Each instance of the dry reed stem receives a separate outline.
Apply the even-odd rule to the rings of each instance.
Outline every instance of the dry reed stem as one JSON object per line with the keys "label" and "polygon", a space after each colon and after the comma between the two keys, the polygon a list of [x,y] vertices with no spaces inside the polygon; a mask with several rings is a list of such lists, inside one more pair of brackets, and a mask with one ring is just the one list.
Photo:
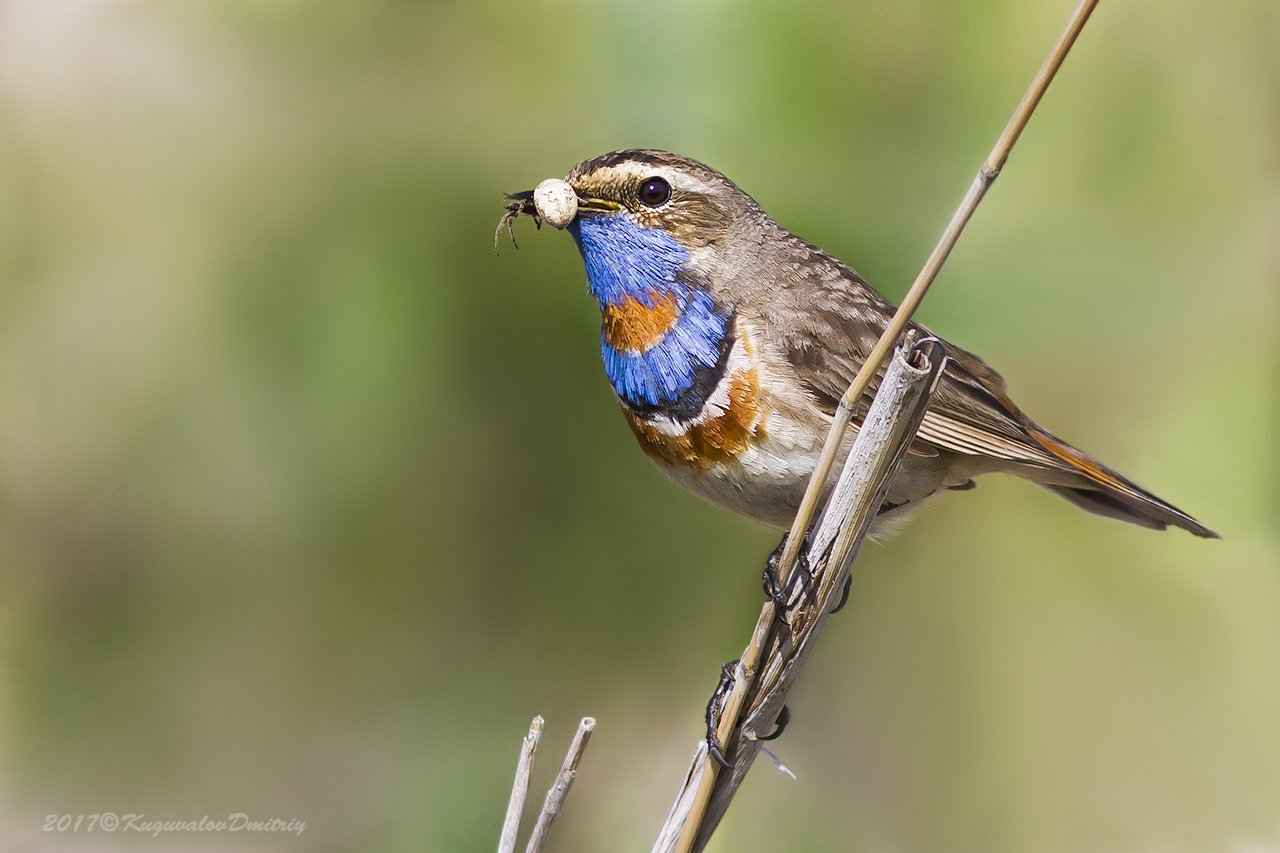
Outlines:
{"label": "dry reed stem", "polygon": [[[808,548],[815,596],[797,589],[787,626],[779,628],[774,621],[771,601],[762,608],[761,621],[768,623],[763,672],[742,722],[722,737],[733,769],[705,788],[711,766],[704,741],[698,748],[684,786],[652,850],[658,851],[697,849],[706,843],[761,747],[756,736],[773,723],[794,681],[826,623],[835,596],[887,490],[890,481],[917,428],[946,361],[940,344],[932,337],[901,351],[891,364],[841,472],[841,476]],[[739,663],[738,678],[744,673]]]}
{"label": "dry reed stem", "polygon": [[537,748],[541,737],[544,721],[540,715],[533,718],[527,736],[522,739],[521,749],[498,848],[498,853],[514,853],[523,809],[527,796],[529,781]]}
{"label": "dry reed stem", "polygon": [[909,322],[983,197],[1002,169],[1013,147],[1099,0],[1082,0],[1061,36],[1039,70],[917,277],[893,317],[844,395],[791,529],[787,545],[779,562],[779,574],[784,583],[794,563],[804,534],[808,529],[824,484],[832,468],[855,405],[861,398],[889,352]]}
{"label": "dry reed stem", "polygon": [[[1099,0],[1081,0],[1067,26],[1036,75],[904,299],[842,399],[791,530],[778,566],[779,580],[785,588],[822,491],[832,469],[854,409],[913,315],[956,243],[969,219],[1004,165],[1014,145]],[[706,760],[705,744],[695,754],[695,760],[654,849],[691,851],[716,781],[718,765]],[[718,736],[727,743],[737,723],[774,621],[771,604],[761,614],[737,671],[735,685],[725,700]],[[680,834],[664,844],[673,814],[684,812]]]}
{"label": "dry reed stem", "polygon": [[548,791],[524,853],[540,853],[555,818],[561,809],[576,775],[577,767],[591,734],[596,726],[596,720],[591,717],[584,717],[581,722],[568,750],[556,780]]}

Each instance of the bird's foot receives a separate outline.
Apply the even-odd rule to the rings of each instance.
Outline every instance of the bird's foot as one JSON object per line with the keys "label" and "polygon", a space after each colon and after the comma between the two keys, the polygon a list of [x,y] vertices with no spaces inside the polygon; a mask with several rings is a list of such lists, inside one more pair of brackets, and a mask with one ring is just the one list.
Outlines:
{"label": "bird's foot", "polygon": [[709,755],[718,765],[730,770],[732,766],[723,753],[723,747],[717,732],[724,709],[724,703],[736,681],[734,672],[739,662],[738,658],[725,663],[717,686],[706,707],[706,741]]}
{"label": "bird's foot", "polygon": [[791,603],[796,594],[798,588],[802,596],[808,591],[813,579],[806,553],[810,534],[806,534],[804,545],[797,556],[795,566],[784,588],[779,578],[779,564],[788,539],[787,533],[767,559],[765,568],[762,574],[762,587],[766,597],[774,603],[776,610],[783,622],[787,613],[796,606]]}

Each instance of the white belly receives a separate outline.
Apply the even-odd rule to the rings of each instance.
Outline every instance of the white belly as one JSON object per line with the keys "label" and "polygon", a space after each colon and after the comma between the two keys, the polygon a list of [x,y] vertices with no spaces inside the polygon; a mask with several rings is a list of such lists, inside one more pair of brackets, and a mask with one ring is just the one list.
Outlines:
{"label": "white belly", "polygon": [[[774,528],[787,529],[792,523],[832,422],[784,367],[776,372],[769,365],[785,362],[767,356],[754,334],[741,335],[730,357],[730,367],[698,417],[686,423],[660,418],[643,421],[630,419],[643,448],[674,482],[713,503]],[[906,455],[885,500],[892,505],[916,504],[946,485],[960,484],[972,474],[957,467],[955,455],[930,451]],[[832,486],[857,433],[851,426],[826,486]]]}
{"label": "white belly", "polygon": [[737,457],[705,469],[659,464],[676,483],[711,502],[772,527],[784,529],[790,526],[819,455],[826,428],[816,424],[800,424],[784,415],[774,413],[765,418],[765,439],[749,446]]}

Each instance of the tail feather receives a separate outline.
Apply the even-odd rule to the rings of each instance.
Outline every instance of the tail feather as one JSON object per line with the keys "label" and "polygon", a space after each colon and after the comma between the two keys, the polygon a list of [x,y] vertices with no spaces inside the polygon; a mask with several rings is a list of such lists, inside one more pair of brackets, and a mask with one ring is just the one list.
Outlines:
{"label": "tail feather", "polygon": [[1138,486],[1126,478],[1039,428],[1031,428],[1029,433],[1039,444],[1081,476],[1083,482],[1074,485],[1044,484],[1046,488],[1086,511],[1153,529],[1164,530],[1171,524],[1200,537],[1218,539],[1222,537],[1186,513]]}

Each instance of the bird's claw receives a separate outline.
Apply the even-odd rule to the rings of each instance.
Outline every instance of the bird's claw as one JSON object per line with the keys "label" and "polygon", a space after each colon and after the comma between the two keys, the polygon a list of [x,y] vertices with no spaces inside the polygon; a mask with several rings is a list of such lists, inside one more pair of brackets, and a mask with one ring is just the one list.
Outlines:
{"label": "bird's claw", "polygon": [[831,616],[837,613],[844,608],[848,601],[850,593],[852,580],[852,574],[846,576],[839,603],[830,611]]}
{"label": "bird's claw", "polygon": [[759,736],[755,739],[759,741],[771,741],[780,737],[790,722],[791,715],[788,706],[784,705],[779,712],[775,722],[775,728],[773,732],[767,736]]}
{"label": "bird's claw", "polygon": [[732,769],[732,764],[724,757],[722,745],[717,732],[723,710],[723,704],[736,682],[734,672],[740,659],[734,659],[724,664],[718,684],[706,707],[706,740],[709,756],[718,764],[726,769]]}
{"label": "bird's claw", "polygon": [[[784,535],[783,539],[767,559],[765,568],[762,574],[762,587],[767,598],[774,603],[776,610],[782,621],[786,623],[786,614],[796,606],[791,603],[796,594],[798,584],[801,597],[809,590],[813,578],[804,547],[797,556],[794,569],[784,589],[779,578],[779,563],[786,545],[788,536]],[[806,547],[809,540],[806,533]]]}

